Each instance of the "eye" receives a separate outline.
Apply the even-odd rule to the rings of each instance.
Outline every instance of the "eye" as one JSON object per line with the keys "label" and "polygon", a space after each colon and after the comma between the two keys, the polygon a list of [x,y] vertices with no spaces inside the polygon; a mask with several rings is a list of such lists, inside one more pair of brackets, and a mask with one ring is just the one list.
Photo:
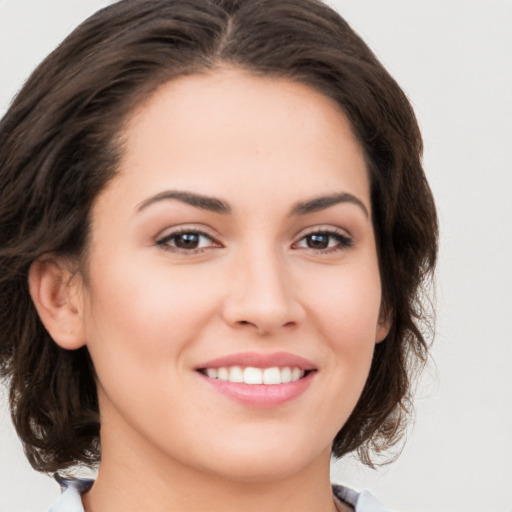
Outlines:
{"label": "eye", "polygon": [[179,252],[194,253],[210,247],[220,247],[220,245],[205,233],[197,230],[181,230],[167,234],[156,242],[158,246],[163,246],[164,249]]}
{"label": "eye", "polygon": [[315,251],[330,252],[338,250],[342,250],[351,246],[352,244],[352,239],[345,234],[335,231],[323,230],[304,235],[294,246],[294,248],[307,249],[311,249]]}

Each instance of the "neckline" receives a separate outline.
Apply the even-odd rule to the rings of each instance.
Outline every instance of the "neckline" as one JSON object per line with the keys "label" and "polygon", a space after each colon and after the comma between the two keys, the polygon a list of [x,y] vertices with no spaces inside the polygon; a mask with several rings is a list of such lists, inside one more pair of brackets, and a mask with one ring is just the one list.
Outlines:
{"label": "neckline", "polygon": [[[90,490],[94,483],[93,479],[70,477],[64,477],[56,473],[53,478],[59,483],[61,490],[61,495],[55,504],[48,512],[57,512],[61,510],[60,505],[66,500],[66,506],[71,503],[76,507],[74,510],[77,512],[85,512],[81,498],[83,494]],[[342,485],[332,484],[333,495],[336,507],[341,512],[343,512],[344,506],[348,506],[355,512],[357,512],[357,502],[359,495],[356,491]],[[77,507],[81,505],[81,510]]]}

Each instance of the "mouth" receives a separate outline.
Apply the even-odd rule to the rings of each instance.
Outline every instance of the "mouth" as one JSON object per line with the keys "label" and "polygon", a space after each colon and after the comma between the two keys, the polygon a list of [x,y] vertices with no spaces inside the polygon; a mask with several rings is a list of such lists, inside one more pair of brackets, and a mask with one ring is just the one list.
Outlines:
{"label": "mouth", "polygon": [[198,366],[195,370],[205,381],[222,394],[246,405],[261,407],[269,407],[281,405],[302,395],[310,386],[314,376],[318,371],[314,363],[299,356],[287,353],[260,354],[256,353],[243,353],[231,355],[210,361]]}
{"label": "mouth", "polygon": [[199,369],[198,371],[209,378],[234,383],[241,383],[249,385],[280,385],[298,381],[303,378],[314,370],[306,370],[296,366],[292,366],[261,368],[250,366],[245,367],[234,365],[236,366],[223,366],[216,368],[212,367]]}

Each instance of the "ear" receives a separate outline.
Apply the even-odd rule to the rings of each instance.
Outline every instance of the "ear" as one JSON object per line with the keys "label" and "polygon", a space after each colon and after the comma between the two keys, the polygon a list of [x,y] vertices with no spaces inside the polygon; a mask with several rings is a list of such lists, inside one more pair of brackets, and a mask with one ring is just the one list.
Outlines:
{"label": "ear", "polygon": [[85,344],[83,320],[83,300],[81,290],[81,281],[80,276],[72,271],[69,260],[53,255],[44,255],[32,263],[29,272],[29,290],[39,316],[46,329],[55,342],[64,349],[74,350],[79,348]]}
{"label": "ear", "polygon": [[382,311],[378,322],[377,327],[375,341],[376,344],[382,342],[388,335],[391,328],[392,323],[391,316],[392,318],[391,312]]}

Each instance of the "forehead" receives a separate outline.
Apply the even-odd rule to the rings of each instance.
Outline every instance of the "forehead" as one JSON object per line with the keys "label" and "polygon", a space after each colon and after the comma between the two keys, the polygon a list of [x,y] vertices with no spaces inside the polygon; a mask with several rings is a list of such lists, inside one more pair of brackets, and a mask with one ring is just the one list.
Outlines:
{"label": "forehead", "polygon": [[227,68],[208,73],[181,77],[160,87],[148,100],[138,107],[129,119],[124,132],[124,152],[118,177],[141,194],[154,194],[170,186],[223,197],[227,194],[255,194],[285,197],[288,192],[296,197],[330,193],[341,188],[361,197],[370,211],[367,170],[363,151],[346,116],[336,102],[306,85],[282,78],[255,76],[243,71]]}

